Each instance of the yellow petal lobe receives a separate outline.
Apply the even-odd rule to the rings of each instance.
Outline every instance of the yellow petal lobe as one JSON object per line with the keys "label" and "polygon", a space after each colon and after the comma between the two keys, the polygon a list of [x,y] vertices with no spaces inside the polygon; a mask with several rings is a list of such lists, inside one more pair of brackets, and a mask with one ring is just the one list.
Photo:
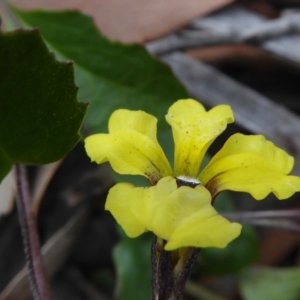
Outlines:
{"label": "yellow petal lobe", "polygon": [[156,138],[156,130],[157,118],[142,111],[132,111],[121,109],[114,112],[111,116],[109,122],[109,134],[97,134],[89,136],[85,141],[85,145],[86,151],[91,160],[100,163],[108,161],[116,172],[120,174],[137,175],[142,175],[148,178],[153,185],[162,177],[172,174],[172,170],[166,157]]}
{"label": "yellow petal lobe", "polygon": [[142,197],[143,199],[144,192],[146,189],[141,188],[137,188],[133,185],[129,183],[118,183],[110,189],[106,202],[105,206],[105,210],[109,210],[118,223],[123,229],[128,236],[132,238],[139,236],[147,230],[143,222],[140,221],[140,216],[136,216],[132,211],[133,207],[138,206],[144,202],[139,198]]}
{"label": "yellow petal lobe", "polygon": [[178,100],[170,107],[166,118],[167,122],[171,125],[175,144],[175,155],[174,159],[175,165],[175,176],[184,175],[193,177],[197,177],[202,160],[205,153],[210,145],[215,139],[219,135],[223,132],[228,124],[233,122],[234,118],[230,106],[226,105],[219,105],[208,111],[197,101],[192,99]]}
{"label": "yellow petal lobe", "polygon": [[145,231],[151,231],[158,236],[168,241],[165,250],[173,250],[182,247],[224,247],[232,240],[237,237],[240,233],[241,226],[236,223],[231,223],[217,213],[211,205],[211,197],[209,192],[201,184],[195,188],[185,186],[177,187],[175,178],[171,177],[165,177],[159,181],[156,185],[148,188],[138,188],[126,183],[118,184],[110,190],[107,200],[105,208],[111,212],[128,236],[133,237],[137,236]]}
{"label": "yellow petal lobe", "polygon": [[276,146],[271,142],[266,140],[263,136],[259,135],[246,136],[241,134],[235,134],[229,138],[220,151],[215,155],[207,166],[200,175],[201,182],[215,195],[224,190],[230,190],[250,193],[255,199],[260,200],[264,198],[271,192],[279,199],[286,199],[296,192],[300,190],[300,178],[295,176],[287,176],[292,169],[294,164],[294,159],[284,151]]}
{"label": "yellow petal lobe", "polygon": [[165,250],[174,250],[181,247],[200,247],[198,248],[211,247],[224,248],[234,239],[240,235],[242,226],[237,223],[232,223],[217,213],[211,205],[207,204],[201,210],[185,220],[176,229],[165,246]]}

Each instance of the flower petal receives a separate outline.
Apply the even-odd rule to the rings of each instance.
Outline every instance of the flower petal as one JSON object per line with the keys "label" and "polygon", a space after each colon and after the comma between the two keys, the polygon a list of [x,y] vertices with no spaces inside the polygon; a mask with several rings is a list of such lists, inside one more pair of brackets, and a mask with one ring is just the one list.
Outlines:
{"label": "flower petal", "polygon": [[197,210],[201,210],[205,204],[211,204],[211,196],[208,190],[201,185],[196,188],[193,188],[185,186],[177,187],[176,180],[172,177],[167,177],[162,179],[158,182],[156,190],[153,196],[153,203],[158,202],[157,206],[148,206],[148,210],[151,211],[150,217],[148,221],[150,230],[163,239],[168,240],[183,220],[193,215]]}
{"label": "flower petal", "polygon": [[295,176],[285,176],[291,171],[294,164],[294,159],[281,149],[275,146],[272,142],[268,141],[261,135],[246,136],[241,134],[235,134],[229,138],[223,147],[213,158],[200,175],[200,180],[211,192],[213,196],[221,191],[225,190],[242,191],[250,193],[255,199],[260,200],[264,198],[272,191],[278,199],[286,199],[296,192],[300,190],[300,178]]}
{"label": "flower petal", "polygon": [[207,247],[212,247],[223,248],[227,246],[229,242],[238,237],[240,234],[242,226],[237,223],[232,223],[217,213],[215,209],[210,204],[206,204],[202,209],[184,220],[176,229],[165,246],[165,250],[173,250],[182,247],[198,247],[202,248]]}
{"label": "flower petal", "polygon": [[109,210],[118,223],[129,237],[136,237],[148,230],[147,229],[142,221],[140,221],[140,216],[136,216],[132,211],[132,208],[136,206],[140,206],[143,202],[144,191],[147,191],[147,189],[137,188],[133,185],[129,183],[118,183],[110,189],[106,202],[105,206],[105,210]]}
{"label": "flower petal", "polygon": [[157,118],[142,111],[131,111],[122,109],[114,112],[109,121],[109,134],[96,134],[89,137],[85,140],[85,146],[87,153],[92,160],[100,164],[104,162],[109,161],[112,167],[118,174],[141,175],[146,176],[154,185],[162,176],[172,175],[172,170],[166,157],[156,138],[156,128]]}
{"label": "flower petal", "polygon": [[110,133],[117,132],[125,130],[132,130],[147,136],[154,141],[158,141],[156,139],[157,123],[157,119],[153,116],[143,111],[133,111],[125,109],[120,109],[113,112],[109,120],[108,128]]}
{"label": "flower petal", "polygon": [[118,184],[110,190],[107,200],[105,208],[111,212],[128,236],[135,237],[148,230],[167,241],[166,250],[172,250],[182,247],[207,247],[211,246],[218,247],[224,247],[233,239],[239,235],[241,226],[235,223],[231,223],[218,214],[211,205],[211,195],[201,184],[195,188],[185,186],[177,187],[176,180],[172,177],[165,177],[158,182],[157,185],[147,188],[135,188],[133,185],[124,183]]}
{"label": "flower petal", "polygon": [[207,112],[204,108],[198,101],[192,99],[180,100],[173,104],[169,109],[166,119],[172,128],[175,146],[175,176],[184,175],[193,177],[197,177],[203,157],[207,149],[217,136],[223,132],[228,123],[232,123],[234,119],[230,106],[224,105],[220,105]]}

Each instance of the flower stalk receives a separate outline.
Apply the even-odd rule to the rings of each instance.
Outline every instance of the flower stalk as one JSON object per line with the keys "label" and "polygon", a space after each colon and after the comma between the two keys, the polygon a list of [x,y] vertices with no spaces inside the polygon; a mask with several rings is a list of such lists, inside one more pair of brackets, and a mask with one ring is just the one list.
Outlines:
{"label": "flower stalk", "polygon": [[29,280],[30,286],[34,300],[50,300],[51,298],[48,283],[43,266],[39,240],[36,226],[33,214],[31,208],[29,189],[26,170],[25,166],[16,163],[15,168],[15,173],[17,185],[17,195],[16,200],[24,247],[25,254],[29,275]]}
{"label": "flower stalk", "polygon": [[152,243],[151,255],[152,269],[152,300],[177,300],[181,299],[187,278],[198,254],[201,249],[191,248],[182,248],[172,251],[165,251],[164,249],[165,241],[155,236]]}

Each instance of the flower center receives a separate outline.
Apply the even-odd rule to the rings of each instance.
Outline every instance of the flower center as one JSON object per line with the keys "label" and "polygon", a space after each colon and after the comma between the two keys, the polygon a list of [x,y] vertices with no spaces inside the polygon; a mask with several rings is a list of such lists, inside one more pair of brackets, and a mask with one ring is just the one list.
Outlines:
{"label": "flower center", "polygon": [[178,188],[182,186],[188,186],[194,188],[201,183],[198,179],[190,177],[183,175],[181,175],[176,177],[175,176],[177,185]]}

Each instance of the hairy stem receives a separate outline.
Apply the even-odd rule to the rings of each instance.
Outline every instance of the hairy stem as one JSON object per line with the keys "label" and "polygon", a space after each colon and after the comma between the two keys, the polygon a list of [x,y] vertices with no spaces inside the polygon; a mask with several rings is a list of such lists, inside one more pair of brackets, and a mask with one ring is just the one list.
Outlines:
{"label": "hairy stem", "polygon": [[191,248],[183,248],[172,251],[165,251],[164,249],[165,241],[155,236],[152,245],[151,257],[152,261],[152,300],[179,300],[182,296],[188,275],[199,252],[199,249]]}
{"label": "hairy stem", "polygon": [[18,211],[24,247],[25,255],[29,273],[29,281],[34,300],[50,300],[51,298],[47,280],[43,266],[38,235],[36,226],[33,214],[32,214],[27,176],[26,169],[23,165],[17,164],[15,166],[15,172],[17,187],[17,196],[16,200]]}

